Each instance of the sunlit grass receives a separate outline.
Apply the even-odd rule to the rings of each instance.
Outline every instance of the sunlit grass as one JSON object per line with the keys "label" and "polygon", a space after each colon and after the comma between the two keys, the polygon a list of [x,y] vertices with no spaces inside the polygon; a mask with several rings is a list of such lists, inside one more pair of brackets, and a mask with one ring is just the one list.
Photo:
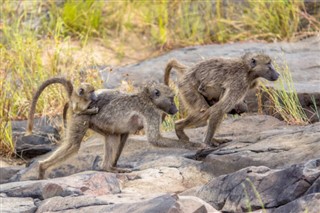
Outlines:
{"label": "sunlit grass", "polygon": [[274,83],[274,88],[268,87],[264,84],[261,84],[262,88],[262,91],[266,93],[272,102],[272,106],[268,106],[270,107],[283,118],[286,123],[291,124],[308,124],[308,118],[305,113],[303,108],[300,103],[297,92],[294,86],[293,81],[290,70],[286,63],[281,66],[275,63],[275,67],[280,73],[280,78]]}

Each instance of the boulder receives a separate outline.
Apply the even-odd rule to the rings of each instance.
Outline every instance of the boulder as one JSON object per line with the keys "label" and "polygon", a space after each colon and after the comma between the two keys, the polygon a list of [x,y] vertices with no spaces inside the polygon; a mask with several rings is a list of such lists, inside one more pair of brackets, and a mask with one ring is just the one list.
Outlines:
{"label": "boulder", "polygon": [[42,117],[34,120],[34,127],[32,135],[25,136],[26,127],[27,125],[27,121],[12,121],[12,134],[13,140],[15,144],[15,151],[18,156],[24,158],[33,158],[37,156],[42,155],[53,150],[56,146],[56,142],[60,140],[60,136],[58,130],[57,124],[60,119],[58,118],[54,118]]}
{"label": "boulder", "polygon": [[[290,126],[270,116],[265,116],[258,115],[254,116],[247,116],[235,119],[229,119],[223,122],[217,133],[217,138],[223,138],[233,140],[220,148],[202,155],[198,153],[192,156],[187,156],[193,159],[203,160],[203,170],[217,176],[234,172],[249,166],[266,166],[270,168],[283,168],[295,164],[302,163],[320,156],[320,123],[316,123],[311,125],[301,126]],[[201,140],[204,136],[205,132],[205,128],[192,129],[188,131],[192,139],[196,141]]]}
{"label": "boulder", "polygon": [[71,176],[49,180],[29,181],[14,182],[1,185],[0,192],[5,194],[10,197],[29,197],[41,199],[41,200],[56,196],[86,195],[99,195],[111,193],[120,193],[120,187],[119,182],[115,174],[102,172],[92,172],[88,171],[88,172],[76,174]]}
{"label": "boulder", "polygon": [[[272,170],[264,166],[256,167],[249,167],[227,175],[223,175],[213,179],[195,192],[194,195],[197,196],[210,204],[215,208],[227,212],[236,212],[249,211],[263,209],[275,209],[274,212],[289,212],[287,211],[281,211],[286,209],[289,210],[307,201],[311,204],[319,201],[319,196],[314,193],[309,194],[307,193],[312,184],[319,179],[320,173],[320,159],[315,159],[303,164],[297,164],[281,170]],[[305,209],[309,206],[301,206],[300,209]],[[307,196],[301,199],[301,197],[307,194]],[[288,204],[293,201],[293,203]]]}
{"label": "boulder", "polygon": [[23,170],[23,167],[21,166],[9,166],[7,167],[0,167],[0,184],[2,184],[8,182],[9,182],[10,178],[14,175],[18,173],[22,168]]}
{"label": "boulder", "polygon": [[51,198],[42,202],[37,211],[38,212],[65,212],[69,213],[76,212],[98,212],[131,213],[152,212],[175,213],[173,212],[182,213],[195,213],[210,212],[214,213],[219,212],[202,200],[196,197],[188,196],[179,196],[167,194],[155,194],[151,195],[131,194],[122,193],[122,194],[107,195],[95,197],[90,196],[68,197],[67,198],[57,197]]}
{"label": "boulder", "polygon": [[32,198],[23,198],[5,197],[0,197],[1,211],[1,212],[12,213],[33,213],[36,211],[37,207],[36,207]]}

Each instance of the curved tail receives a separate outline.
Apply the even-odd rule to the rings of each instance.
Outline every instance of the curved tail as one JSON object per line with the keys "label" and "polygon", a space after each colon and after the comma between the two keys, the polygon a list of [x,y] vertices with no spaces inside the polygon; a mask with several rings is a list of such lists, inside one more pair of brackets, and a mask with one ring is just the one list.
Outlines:
{"label": "curved tail", "polygon": [[173,68],[177,70],[178,71],[178,75],[183,75],[188,68],[188,67],[182,64],[175,59],[171,59],[167,64],[165,70],[164,79],[164,83],[167,85],[169,85],[169,81],[171,69]]}
{"label": "curved tail", "polygon": [[72,82],[62,77],[56,77],[47,80],[40,85],[33,97],[31,107],[29,113],[27,127],[26,135],[32,134],[33,125],[34,121],[34,117],[36,105],[40,95],[46,87],[52,84],[56,84],[57,83],[62,84],[65,88],[67,92],[69,100],[71,99],[71,96],[73,91],[73,87]]}

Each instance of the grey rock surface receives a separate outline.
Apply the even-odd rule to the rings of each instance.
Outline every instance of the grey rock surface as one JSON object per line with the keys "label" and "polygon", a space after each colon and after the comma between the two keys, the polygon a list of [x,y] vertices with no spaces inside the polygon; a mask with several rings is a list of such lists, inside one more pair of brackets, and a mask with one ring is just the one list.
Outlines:
{"label": "grey rock surface", "polygon": [[50,119],[46,117],[42,117],[34,120],[34,124],[33,135],[24,136],[26,129],[27,125],[27,121],[12,121],[12,132],[13,140],[15,144],[15,152],[19,157],[26,158],[33,158],[37,156],[42,155],[53,150],[56,146],[56,142],[60,140],[60,136],[57,127],[59,120],[58,118],[52,118]]}
{"label": "grey rock surface", "polygon": [[120,193],[120,187],[119,182],[115,174],[103,172],[91,172],[89,171],[84,173],[80,173],[70,176],[61,178],[44,180],[34,181],[28,181],[14,182],[1,185],[0,189],[0,193],[4,193],[10,197],[29,197],[41,199],[41,200],[56,196],[86,195],[99,195],[111,193]]}
{"label": "grey rock surface", "polygon": [[[119,166],[133,169],[132,173],[114,174],[89,170],[98,170],[103,156],[103,137],[93,136],[82,143],[78,154],[71,157],[61,164],[49,169],[46,175],[46,180],[29,180],[37,179],[38,169],[37,159],[29,167],[20,171],[11,181],[17,181],[0,185],[0,194],[4,197],[31,197],[38,208],[36,212],[142,212],[155,211],[162,209],[166,212],[194,212],[216,212],[221,209],[227,212],[241,212],[249,210],[243,185],[250,200],[250,208],[257,211],[261,210],[261,201],[268,212],[285,212],[292,208],[303,210],[318,202],[319,185],[320,181],[320,160],[312,160],[320,157],[320,123],[304,126],[290,126],[272,116],[260,115],[246,115],[237,118],[231,117],[224,120],[217,133],[217,137],[232,140],[218,148],[200,156],[198,151],[182,149],[154,147],[148,143],[145,136],[131,136],[119,160]],[[192,141],[202,142],[206,128],[195,128],[186,131]],[[165,132],[164,137],[176,138],[175,132]],[[261,199],[256,197],[257,190]],[[178,198],[172,194],[179,194]]]}
{"label": "grey rock surface", "polygon": [[6,197],[0,197],[0,212],[5,213],[33,213],[36,211],[37,207],[36,207],[32,198],[24,198]]}
{"label": "grey rock surface", "polygon": [[0,184],[8,182],[12,176],[16,174],[22,169],[24,168],[21,166],[9,166],[7,167],[0,167]]}
{"label": "grey rock surface", "polygon": [[[312,203],[319,202],[319,196],[315,194],[309,194],[307,197],[301,198],[308,190],[311,186],[320,176],[320,159],[316,159],[303,164],[298,164],[282,170],[272,170],[264,166],[258,167],[249,167],[227,175],[223,175],[213,179],[202,187],[196,191],[194,195],[199,197],[207,202],[217,209],[226,212],[237,212],[257,210],[262,208],[269,209],[277,208],[276,212],[284,212],[285,209],[290,210],[297,206],[303,202],[307,202],[311,205],[301,206],[300,209],[313,208]],[[285,205],[295,200],[297,201],[285,207]]]}

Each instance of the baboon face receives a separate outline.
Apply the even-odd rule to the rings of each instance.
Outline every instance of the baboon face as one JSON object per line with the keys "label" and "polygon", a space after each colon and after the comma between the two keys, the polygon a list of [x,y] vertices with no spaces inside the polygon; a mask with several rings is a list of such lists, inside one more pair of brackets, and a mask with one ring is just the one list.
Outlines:
{"label": "baboon face", "polygon": [[167,113],[171,115],[173,115],[178,112],[178,110],[174,102],[174,92],[167,86],[163,84],[159,84],[151,86],[148,89],[148,93],[151,100],[157,107],[158,108]]}
{"label": "baboon face", "polygon": [[95,91],[94,87],[90,84],[86,83],[81,83],[81,84],[77,90],[77,95],[80,97],[85,99],[86,100],[96,100],[97,98],[94,92]]}
{"label": "baboon face", "polygon": [[252,56],[249,60],[250,60],[251,71],[254,72],[257,77],[261,77],[266,79],[270,81],[276,81],[280,75],[274,68],[272,64],[272,61],[270,57],[266,55],[262,54]]}

